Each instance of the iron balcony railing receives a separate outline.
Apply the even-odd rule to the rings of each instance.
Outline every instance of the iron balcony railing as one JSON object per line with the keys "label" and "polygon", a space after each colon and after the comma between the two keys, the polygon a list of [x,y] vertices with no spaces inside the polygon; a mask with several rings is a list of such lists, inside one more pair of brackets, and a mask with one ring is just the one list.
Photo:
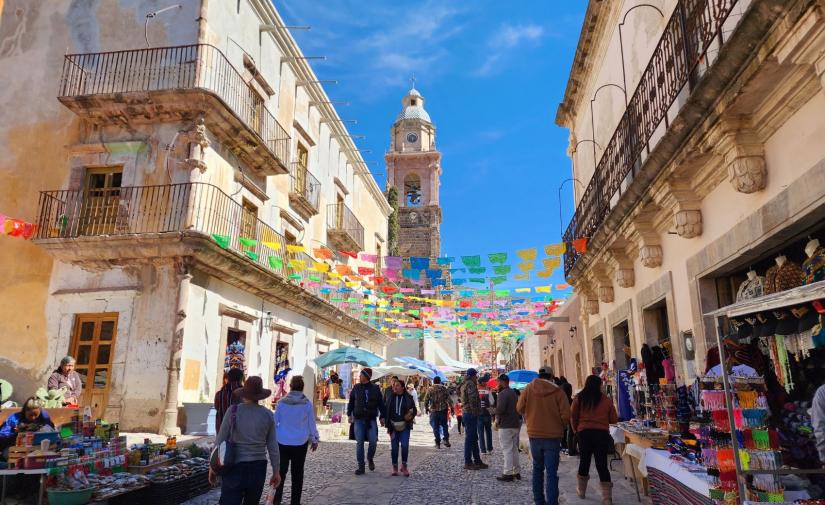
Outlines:
{"label": "iron balcony railing", "polygon": [[206,44],[196,44],[181,46],[154,48],[95,53],[70,54],[65,56],[59,94],[61,98],[124,93],[199,89],[210,93],[218,98],[249,128],[260,138],[262,143],[283,166],[287,166],[289,156],[290,136],[265,106],[263,100],[247,83],[240,73],[216,47]]}
{"label": "iron balcony railing", "polygon": [[[678,0],[676,7],[643,74],[635,91],[608,144],[564,234],[564,241],[569,242],[580,237],[592,237],[604,222],[623,189],[632,179],[652,136],[661,125],[669,129],[668,112],[678,96],[686,86],[688,94],[701,77],[703,69],[700,65],[708,65],[709,48],[721,48],[729,32],[722,28],[738,0]],[[564,260],[565,275],[569,274],[580,256],[573,247],[568,247]]]}
{"label": "iron balcony railing", "polygon": [[359,251],[364,250],[364,228],[355,215],[342,201],[337,203],[328,205],[327,212],[327,225],[328,231],[337,234],[345,234],[353,245],[357,245]]}
{"label": "iron balcony railing", "polygon": [[320,202],[321,186],[320,181],[311,174],[305,166],[298,162],[292,162],[290,172],[290,194],[299,197],[309,207],[317,213],[319,209]]}
{"label": "iron balcony railing", "polygon": [[155,235],[187,233],[200,234],[261,267],[289,280],[301,283],[304,289],[340,308],[345,304],[331,292],[321,292],[322,284],[318,273],[308,270],[314,266],[314,259],[305,253],[289,253],[284,236],[279,233],[217,187],[203,183],[184,183],[169,185],[122,187],[99,190],[57,190],[41,192],[36,230],[34,240],[73,239],[86,237]]}

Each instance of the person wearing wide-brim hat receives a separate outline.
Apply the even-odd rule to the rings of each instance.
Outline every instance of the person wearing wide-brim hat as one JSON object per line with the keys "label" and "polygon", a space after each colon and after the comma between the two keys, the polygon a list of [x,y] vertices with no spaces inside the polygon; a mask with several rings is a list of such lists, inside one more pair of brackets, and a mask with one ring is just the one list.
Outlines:
{"label": "person wearing wide-brim hat", "polygon": [[[261,497],[266,478],[267,466],[267,453],[273,470],[270,485],[277,487],[280,483],[280,459],[274,419],[272,412],[258,402],[271,396],[271,390],[263,388],[262,379],[258,376],[247,377],[244,387],[234,390],[233,395],[241,398],[241,403],[230,408],[225,417],[215,441],[216,446],[228,440],[232,441],[234,448],[234,464],[222,477],[220,504],[225,505],[257,505]],[[217,481],[217,475],[210,468],[209,479],[213,486]]]}

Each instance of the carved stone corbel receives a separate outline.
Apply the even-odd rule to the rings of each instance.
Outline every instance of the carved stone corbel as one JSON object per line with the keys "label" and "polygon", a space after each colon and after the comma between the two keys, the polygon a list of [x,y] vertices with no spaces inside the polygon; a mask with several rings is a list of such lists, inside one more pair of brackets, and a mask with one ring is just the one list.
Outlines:
{"label": "carved stone corbel", "polygon": [[764,155],[764,144],[753,129],[748,118],[728,118],[721,121],[717,132],[710,137],[715,152],[722,157],[723,163],[727,170],[730,183],[737,192],[749,194],[764,190],[767,184],[767,177],[768,173]]}
{"label": "carved stone corbel", "polygon": [[635,286],[635,273],[632,261],[628,255],[627,251],[629,244],[627,240],[616,241],[609,249],[609,252],[617,264],[614,275],[614,279],[617,285],[622,288],[630,288]]}
{"label": "carved stone corbel", "polygon": [[200,117],[185,134],[185,139],[188,143],[188,157],[183,161],[190,170],[197,169],[202,173],[206,172],[205,154],[207,149],[211,143],[208,137],[203,117]]}
{"label": "carved stone corbel", "polygon": [[674,224],[677,234],[684,238],[692,238],[700,236],[703,230],[702,214],[700,208],[701,201],[700,200],[690,185],[689,181],[681,179],[677,179],[667,182],[667,193],[666,200],[672,200],[672,205],[674,208]]}
{"label": "carved stone corbel", "polygon": [[584,312],[588,315],[597,315],[599,312],[599,299],[593,291],[590,285],[586,282],[582,282],[577,289],[581,294],[583,301]]}
{"label": "carved stone corbel", "polygon": [[634,232],[639,238],[639,259],[642,265],[648,268],[656,268],[662,266],[663,256],[659,235],[654,226],[655,211],[644,211],[635,216],[632,221],[632,228]]}

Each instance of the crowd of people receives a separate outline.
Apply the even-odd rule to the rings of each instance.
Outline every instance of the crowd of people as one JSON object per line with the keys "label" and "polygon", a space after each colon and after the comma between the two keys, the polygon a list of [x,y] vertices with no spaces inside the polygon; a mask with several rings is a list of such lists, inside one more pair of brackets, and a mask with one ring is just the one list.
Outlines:
{"label": "crowd of people", "polygon": [[[472,471],[489,468],[481,456],[494,450],[493,431],[497,431],[503,462],[499,482],[521,481],[520,436],[522,425],[526,425],[532,466],[532,491],[536,505],[557,505],[559,498],[558,468],[562,452],[581,455],[576,493],[585,498],[591,462],[595,460],[603,505],[612,505],[612,485],[606,459],[613,447],[608,428],[618,417],[612,401],[603,391],[602,381],[596,374],[588,377],[583,389],[574,397],[571,385],[562,377],[556,378],[549,367],[540,368],[537,378],[520,391],[511,388],[508,374],[479,376],[477,369],[469,369],[459,384],[452,381],[446,384],[437,376],[428,384],[407,382],[395,376],[390,377],[384,390],[373,379],[373,370],[367,367],[360,370],[357,383],[349,390],[346,413],[350,426],[350,438],[355,441],[356,477],[377,469],[375,458],[380,428],[386,430],[390,440],[390,476],[409,476],[410,434],[420,417],[427,416],[435,447],[450,449],[451,421],[464,436],[464,469]],[[288,394],[278,400],[274,414],[258,402],[271,396],[259,377],[244,378],[241,370],[230,370],[215,397],[217,435],[216,447],[230,440],[234,446],[234,459],[230,469],[221,473],[221,503],[227,505],[258,503],[266,483],[267,462],[275,469],[270,480],[276,505],[282,503],[285,477],[291,472],[291,505],[299,504],[302,496],[304,466],[308,452],[316,450],[320,441],[312,401],[303,393],[305,380],[300,376],[291,377]],[[210,479],[217,484],[218,471],[211,470]]]}

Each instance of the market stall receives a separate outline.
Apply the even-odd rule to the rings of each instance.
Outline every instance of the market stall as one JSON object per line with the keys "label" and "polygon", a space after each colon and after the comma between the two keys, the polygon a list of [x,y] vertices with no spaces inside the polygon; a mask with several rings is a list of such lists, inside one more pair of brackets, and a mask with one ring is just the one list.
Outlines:
{"label": "market stall", "polygon": [[813,393],[825,380],[823,369],[825,360],[823,320],[825,293],[825,280],[740,301],[710,314],[716,321],[719,361],[718,374],[705,378],[705,382],[716,381],[715,388],[705,387],[703,401],[707,406],[718,432],[729,434],[729,446],[724,453],[729,479],[724,498],[727,502],[776,503],[809,498],[821,488],[823,471],[815,447],[809,409]]}
{"label": "market stall", "polygon": [[104,502],[115,505],[146,503],[172,505],[206,492],[210,487],[207,480],[208,464],[206,451],[194,446],[180,450],[172,436],[165,443],[155,444],[148,442],[127,447],[126,436],[121,436],[117,424],[108,424],[100,420],[92,421],[88,410],[83,416],[77,411],[71,421],[57,427],[57,431],[19,432],[0,473],[3,485],[0,503],[4,504],[8,480],[40,476],[39,504],[47,494],[49,503],[73,503]]}

